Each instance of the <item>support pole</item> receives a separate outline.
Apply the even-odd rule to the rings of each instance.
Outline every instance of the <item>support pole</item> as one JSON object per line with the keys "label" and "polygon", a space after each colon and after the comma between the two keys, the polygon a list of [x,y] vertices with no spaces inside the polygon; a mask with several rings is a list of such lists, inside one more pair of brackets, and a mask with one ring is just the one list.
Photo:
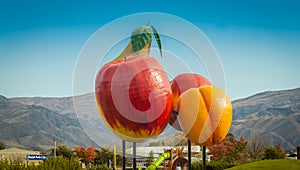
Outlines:
{"label": "support pole", "polygon": [[54,139],[54,159],[56,156],[56,139]]}
{"label": "support pole", "polygon": [[126,170],[126,163],[125,150],[125,142],[126,141],[122,140],[122,170]]}
{"label": "support pole", "polygon": [[202,170],[206,170],[206,146],[202,146]]}
{"label": "support pole", "polygon": [[116,152],[116,145],[114,145],[114,154],[113,161],[114,159],[113,164],[114,164],[113,167],[114,170],[117,170],[117,165]]}
{"label": "support pole", "polygon": [[136,144],[137,143],[133,142],[133,170],[137,170],[136,167],[137,167],[136,164]]}
{"label": "support pole", "polygon": [[[29,155],[27,152],[27,167],[28,167]],[[28,153],[28,150],[27,151]]]}
{"label": "support pole", "polygon": [[189,138],[188,141],[188,170],[191,170],[191,142]]}

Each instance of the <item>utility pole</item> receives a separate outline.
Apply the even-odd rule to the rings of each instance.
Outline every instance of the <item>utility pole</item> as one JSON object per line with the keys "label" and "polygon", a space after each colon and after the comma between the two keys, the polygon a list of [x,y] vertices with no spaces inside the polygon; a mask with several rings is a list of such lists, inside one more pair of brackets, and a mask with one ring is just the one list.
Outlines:
{"label": "utility pole", "polygon": [[206,146],[202,146],[202,170],[206,170]]}
{"label": "utility pole", "polygon": [[191,170],[191,141],[192,140],[188,139],[188,170]]}
{"label": "utility pole", "polygon": [[137,143],[133,142],[133,170],[137,170],[136,167],[137,169],[136,162],[136,144]]}
{"label": "utility pole", "polygon": [[126,141],[122,140],[122,170],[126,170],[126,160],[125,147],[125,142]]}

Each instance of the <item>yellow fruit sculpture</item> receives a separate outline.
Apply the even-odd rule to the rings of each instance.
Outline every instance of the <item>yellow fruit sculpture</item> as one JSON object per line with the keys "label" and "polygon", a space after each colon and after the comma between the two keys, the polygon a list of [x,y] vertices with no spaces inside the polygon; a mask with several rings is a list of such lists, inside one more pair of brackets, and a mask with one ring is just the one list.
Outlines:
{"label": "yellow fruit sculpture", "polygon": [[178,117],[179,123],[183,131],[191,141],[195,143],[203,146],[207,146],[218,143],[224,139],[229,131],[232,120],[232,106],[230,100],[226,94],[222,90],[215,86],[206,85],[208,86],[202,86],[198,88],[192,88],[182,93],[178,99],[177,107],[178,111]]}

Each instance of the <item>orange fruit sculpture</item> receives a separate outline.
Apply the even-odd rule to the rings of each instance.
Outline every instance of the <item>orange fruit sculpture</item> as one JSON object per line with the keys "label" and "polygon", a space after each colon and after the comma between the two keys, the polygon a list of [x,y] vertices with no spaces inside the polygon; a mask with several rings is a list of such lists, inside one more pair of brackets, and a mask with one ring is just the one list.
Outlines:
{"label": "orange fruit sculpture", "polygon": [[200,87],[204,85],[211,85],[211,83],[204,77],[198,74],[192,73],[183,73],[176,76],[171,83],[171,85],[173,96],[173,111],[170,117],[169,124],[174,128],[177,130],[181,131],[182,130],[179,124],[178,125],[177,116],[178,112],[177,111],[177,102],[180,95],[187,90],[191,88],[196,88]]}
{"label": "orange fruit sculpture", "polygon": [[232,120],[232,106],[229,98],[222,90],[215,86],[210,86],[206,85],[198,88],[191,88],[180,95],[178,99],[177,107],[178,111],[178,117],[179,123],[183,131],[191,141],[195,143],[203,146],[207,146],[218,143],[223,140],[226,136],[230,128]]}

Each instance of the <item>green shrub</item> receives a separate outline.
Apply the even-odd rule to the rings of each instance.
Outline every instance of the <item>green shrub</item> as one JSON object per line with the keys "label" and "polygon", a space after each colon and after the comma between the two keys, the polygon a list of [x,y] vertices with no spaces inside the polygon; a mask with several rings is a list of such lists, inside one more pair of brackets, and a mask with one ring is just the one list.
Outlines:
{"label": "green shrub", "polygon": [[206,169],[209,170],[222,170],[228,168],[233,167],[233,165],[225,162],[223,161],[212,161],[208,163]]}
{"label": "green shrub", "polygon": [[0,160],[0,170],[26,170],[26,168],[27,168],[25,164],[20,161],[20,159],[8,159],[10,160],[4,159],[6,160]]}
{"label": "green shrub", "polygon": [[79,162],[78,158],[70,158],[70,159],[63,157],[57,157],[55,158],[51,158],[47,159],[41,163],[38,167],[41,168],[49,170],[68,170],[70,169],[75,170],[79,170],[81,169],[80,164],[80,160]]}
{"label": "green shrub", "polygon": [[91,168],[91,170],[112,170],[106,166],[108,165],[99,165],[96,167]]}
{"label": "green shrub", "polygon": [[39,165],[35,165],[34,163],[29,164],[28,166],[20,161],[15,161],[1,160],[0,163],[0,170],[71,170],[81,170],[80,163],[78,159],[77,158],[73,158],[69,159],[61,157],[56,157],[58,158],[51,158],[47,159],[44,161],[40,162],[40,164]]}
{"label": "green shrub", "polygon": [[[212,162],[208,162],[206,165],[206,170],[221,170],[232,167],[234,166],[232,165],[222,161],[210,161]],[[202,162],[193,162],[192,164],[192,168],[190,169],[195,170],[201,170],[202,168]]]}
{"label": "green shrub", "polygon": [[192,162],[192,166],[191,169],[194,170],[201,170],[202,168],[202,164],[199,162]]}
{"label": "green shrub", "polygon": [[285,158],[285,154],[282,152],[281,152],[275,148],[266,148],[265,151],[263,160],[264,159],[281,159]]}

